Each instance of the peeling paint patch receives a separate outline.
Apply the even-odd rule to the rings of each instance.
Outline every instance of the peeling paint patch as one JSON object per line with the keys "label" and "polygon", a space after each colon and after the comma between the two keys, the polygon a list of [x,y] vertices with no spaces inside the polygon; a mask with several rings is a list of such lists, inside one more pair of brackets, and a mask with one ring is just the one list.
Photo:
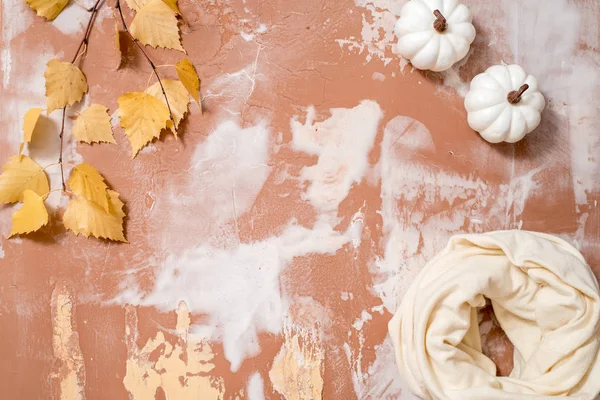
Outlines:
{"label": "peeling paint patch", "polygon": [[139,348],[137,342],[139,337],[137,312],[135,307],[130,306],[126,307],[126,317],[125,340],[128,351],[128,357],[126,367],[126,373],[123,382],[132,400],[153,399],[157,390],[161,387],[167,399],[189,399],[222,400],[224,395],[224,380],[220,377],[211,376],[210,372],[214,369],[212,348],[204,339],[190,333],[190,312],[185,302],[180,302],[177,312],[177,320],[175,332],[180,337],[175,345],[166,340],[163,332],[157,332],[154,338],[150,338],[143,347]]}
{"label": "peeling paint patch", "polygon": [[308,399],[315,400],[322,399],[323,391],[323,368],[324,352],[317,340],[316,332],[287,326],[284,333],[285,342],[274,360],[269,376],[275,390],[281,394],[287,400],[304,400]]}
{"label": "peeling paint patch", "polygon": [[85,373],[85,368],[82,354],[79,343],[79,336],[74,323],[74,307],[72,295],[65,287],[54,289],[51,300],[53,334],[52,343],[55,360],[53,371],[50,377],[54,387],[54,382],[58,382],[57,386],[54,390],[60,400],[80,400],[84,398]]}

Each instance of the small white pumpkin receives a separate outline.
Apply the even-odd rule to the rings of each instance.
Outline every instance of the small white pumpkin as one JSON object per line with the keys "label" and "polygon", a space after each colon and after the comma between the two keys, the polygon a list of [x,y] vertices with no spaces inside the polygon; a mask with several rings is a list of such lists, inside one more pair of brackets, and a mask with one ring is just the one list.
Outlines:
{"label": "small white pumpkin", "polygon": [[414,67],[422,70],[443,71],[448,69],[456,62],[465,57],[476,34],[470,10],[457,0],[411,0],[402,7],[400,17],[395,26],[395,32],[398,38],[397,51],[403,57],[409,60]]}
{"label": "small white pumpkin", "polygon": [[477,132],[487,141],[491,143],[507,142],[512,143],[519,141],[539,125],[541,118],[541,113],[545,106],[545,100],[538,88],[537,80],[533,76],[529,75],[519,65],[494,65],[472,79],[470,89],[465,98],[464,104],[468,114],[468,125]]}

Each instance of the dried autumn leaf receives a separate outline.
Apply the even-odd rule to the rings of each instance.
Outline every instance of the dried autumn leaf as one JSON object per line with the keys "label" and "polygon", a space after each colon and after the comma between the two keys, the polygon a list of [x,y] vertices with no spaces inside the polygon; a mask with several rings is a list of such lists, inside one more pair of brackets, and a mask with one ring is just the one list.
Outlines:
{"label": "dried autumn leaf", "polygon": [[99,104],[93,104],[79,115],[73,127],[73,135],[77,140],[89,143],[99,142],[116,143],[112,132],[111,119],[108,113],[108,108]]}
{"label": "dried autumn leaf", "polygon": [[46,70],[44,74],[46,81],[46,91],[47,113],[51,113],[53,110],[65,107],[81,100],[84,94],[88,89],[86,78],[81,70],[76,66],[69,62],[63,62],[56,59],[53,59],[48,62]]}
{"label": "dried autumn leaf", "polygon": [[132,22],[130,29],[132,36],[144,44],[156,47],[168,48],[178,50],[185,52],[180,42],[178,23],[176,15],[170,7],[161,0],[149,0],[137,13]]}
{"label": "dried autumn leaf", "polygon": [[[131,9],[137,12],[141,10],[143,6],[147,4],[149,0],[125,0],[130,9]],[[178,10],[177,0],[162,0],[165,4],[169,6],[177,15],[181,15],[181,13],[179,9]]]}
{"label": "dried autumn leaf", "polygon": [[[171,121],[167,121],[167,127],[177,136],[176,128],[179,126],[180,121],[188,110],[189,99],[189,95],[182,82],[174,80],[163,79],[162,82],[175,122],[175,127],[171,126],[173,125]],[[160,84],[157,82],[148,88],[145,92],[152,95],[161,101],[166,105],[165,97],[163,94]]]}
{"label": "dried autumn leaf", "polygon": [[177,0],[161,0],[167,5],[168,5],[171,10],[176,14],[180,16],[182,15],[179,9],[177,4]]}
{"label": "dried autumn leaf", "polygon": [[147,3],[147,0],[125,0],[125,1],[129,8],[137,12]]}
{"label": "dried autumn leaf", "polygon": [[116,191],[108,190],[109,206],[109,210],[107,211],[97,204],[82,197],[76,197],[70,201],[63,216],[63,222],[66,229],[70,230],[77,235],[81,234],[86,238],[92,235],[98,238],[103,238],[123,242],[127,242],[124,236],[123,227],[123,219],[125,215],[123,211],[123,202],[119,199],[119,195]]}
{"label": "dried autumn leaf", "polygon": [[196,70],[193,64],[186,58],[184,58],[175,65],[176,71],[180,80],[186,89],[198,104],[200,104],[199,95],[200,83],[201,83]]}
{"label": "dried autumn leaf", "polygon": [[132,150],[132,159],[136,156],[140,149],[150,142],[151,140],[160,136],[160,131],[165,128],[169,119],[169,112],[165,104],[152,95],[144,92],[132,92],[121,95],[118,99],[120,122],[130,142]]}
{"label": "dried autumn leaf", "polygon": [[52,20],[57,17],[67,4],[68,4],[69,0],[25,0],[25,3],[38,13],[37,15],[45,18],[48,20]]}
{"label": "dried autumn leaf", "polygon": [[30,108],[26,113],[24,117],[23,127],[24,137],[24,142],[31,142],[32,136],[34,130],[42,110],[41,108]]}
{"label": "dried autumn leaf", "polygon": [[48,213],[45,206],[43,197],[31,190],[25,190],[23,194],[23,206],[15,212],[12,218],[12,228],[9,237],[19,234],[24,234],[36,231],[48,223]]}
{"label": "dried autumn leaf", "polygon": [[42,168],[30,158],[24,155],[16,155],[11,157],[9,162],[3,166],[4,171],[0,176],[0,204],[12,203],[23,200],[23,194],[25,190],[31,190],[40,195],[44,195],[49,192],[49,185],[47,177]]}
{"label": "dried autumn leaf", "polygon": [[109,201],[107,193],[108,188],[101,174],[92,166],[86,163],[82,163],[74,167],[67,183],[73,193],[84,198],[85,199],[96,203],[104,209],[104,210],[109,211]]}
{"label": "dried autumn leaf", "polygon": [[122,63],[121,39],[121,37],[119,27],[119,23],[115,21],[115,45],[117,52],[118,56],[118,60],[116,68],[118,70],[120,67]]}

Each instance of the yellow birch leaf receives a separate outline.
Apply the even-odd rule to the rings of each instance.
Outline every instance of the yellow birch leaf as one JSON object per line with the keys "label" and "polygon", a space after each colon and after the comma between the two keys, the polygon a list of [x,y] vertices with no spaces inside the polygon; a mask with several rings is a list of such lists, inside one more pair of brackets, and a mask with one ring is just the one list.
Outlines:
{"label": "yellow birch leaf", "polygon": [[63,222],[66,229],[70,230],[77,235],[81,234],[86,238],[92,235],[97,238],[103,238],[116,241],[127,242],[124,236],[123,227],[123,219],[125,215],[123,211],[123,202],[119,199],[119,195],[116,191],[108,190],[109,206],[109,211],[107,211],[97,204],[82,197],[76,197],[70,201],[63,216]]}
{"label": "yellow birch leaf", "polygon": [[24,155],[16,155],[11,157],[9,162],[4,165],[4,171],[0,176],[0,204],[12,203],[23,200],[23,194],[25,190],[31,190],[40,195],[46,195],[49,191],[49,185],[47,177],[42,168],[30,158]]}
{"label": "yellow birch leaf", "polygon": [[31,142],[32,136],[34,130],[42,110],[41,108],[30,108],[26,113],[24,117],[23,127],[24,137],[24,142]]}
{"label": "yellow birch leaf", "polygon": [[161,0],[167,5],[168,5],[171,10],[176,14],[180,16],[182,15],[179,9],[177,4],[177,0]]}
{"label": "yellow birch leaf", "polygon": [[139,12],[142,8],[148,1],[149,0],[125,0],[125,1],[129,8],[137,12]]}
{"label": "yellow birch leaf", "polygon": [[186,58],[184,58],[175,65],[176,71],[180,80],[186,89],[198,104],[200,104],[199,93],[200,85],[201,83],[196,70],[193,64]]}
{"label": "yellow birch leaf", "polygon": [[142,92],[131,92],[122,95],[118,98],[120,122],[130,142],[132,150],[132,159],[136,156],[139,150],[155,138],[158,138],[162,129],[166,128],[169,117],[169,112],[165,104],[150,94]]}
{"label": "yellow birch leaf", "polygon": [[46,70],[44,74],[46,81],[46,91],[47,113],[51,113],[53,110],[65,107],[81,100],[84,94],[88,89],[86,78],[81,70],[76,66],[69,62],[63,62],[56,59],[53,59],[48,62]]}
{"label": "yellow birch leaf", "polygon": [[120,32],[119,28],[119,24],[116,20],[115,23],[115,46],[117,51],[118,57],[117,65],[116,68],[117,70],[121,67],[122,61],[121,40]]}
{"label": "yellow birch leaf", "polygon": [[104,209],[104,210],[109,211],[109,201],[107,193],[108,188],[101,174],[92,166],[86,163],[82,163],[74,167],[67,183],[73,193],[84,198],[85,199],[96,203]]}
{"label": "yellow birch leaf", "polygon": [[[182,82],[175,80],[163,79],[162,82],[175,122],[175,127],[172,126],[172,122],[168,119],[167,126],[176,136],[177,134],[176,129],[187,111],[188,111],[189,95]],[[161,89],[160,83],[156,82],[145,91],[161,101],[166,105],[165,97]]]}
{"label": "yellow birch leaf", "polygon": [[25,3],[38,13],[37,15],[45,18],[48,20],[52,20],[57,17],[67,4],[68,4],[69,0],[25,0]]}
{"label": "yellow birch leaf", "polygon": [[73,135],[77,140],[89,143],[99,142],[116,143],[112,132],[111,119],[108,113],[108,108],[99,104],[93,104],[79,115],[73,127]]}
{"label": "yellow birch leaf", "polygon": [[[131,9],[137,12],[141,10],[149,1],[150,0],[125,0],[130,9]],[[165,4],[169,6],[170,9],[178,15],[181,15],[181,13],[179,9],[178,10],[177,0],[162,0]]]}
{"label": "yellow birch leaf", "polygon": [[134,18],[129,29],[132,36],[144,44],[149,46],[167,48],[179,50],[185,53],[180,41],[178,23],[176,15],[170,7],[161,0],[149,0],[137,13]]}
{"label": "yellow birch leaf", "polygon": [[31,190],[25,190],[23,194],[23,206],[15,212],[12,218],[12,228],[9,237],[19,234],[24,234],[36,231],[48,223],[48,213],[45,207],[43,197]]}

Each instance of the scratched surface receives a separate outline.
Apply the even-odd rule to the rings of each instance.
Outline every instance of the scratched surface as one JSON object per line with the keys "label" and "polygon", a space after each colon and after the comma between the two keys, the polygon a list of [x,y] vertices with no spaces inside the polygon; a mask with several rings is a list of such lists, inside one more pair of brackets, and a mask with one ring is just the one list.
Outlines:
{"label": "scratched surface", "polygon": [[[599,3],[589,0],[468,0],[478,34],[468,58],[443,74],[418,72],[395,55],[393,26],[404,0],[290,0],[181,0],[183,44],[202,77],[203,114],[192,104],[179,141],[165,134],[131,162],[126,138],[114,119],[117,145],[81,146],[70,140],[71,119],[67,119],[66,170],[83,160],[96,166],[126,203],[128,245],[71,236],[57,218],[40,232],[21,239],[7,239],[13,206],[0,207],[0,392],[8,399],[413,399],[397,374],[386,326],[416,272],[456,233],[508,229],[538,230],[560,235],[578,247],[600,275],[600,122],[597,116],[600,103]],[[86,12],[73,3],[51,24],[37,17],[21,0],[3,0],[1,20],[0,162],[18,152],[23,114],[30,108],[45,105],[43,71],[50,58],[70,59],[83,34]],[[517,145],[489,145],[468,128],[462,101],[471,77],[500,62],[518,63],[537,77],[548,104],[540,127]],[[124,43],[124,66],[118,71],[111,0],[100,11],[82,67],[91,88],[82,107],[95,103],[105,104],[115,116],[119,94],[145,89],[151,71],[133,45]],[[58,111],[41,121],[35,142],[25,151],[41,165],[53,164],[58,158]],[[505,375],[511,370],[511,349],[488,310],[480,313],[484,347]],[[182,53],[149,50],[157,65],[175,64]],[[55,191],[47,200],[53,217],[61,216],[67,200]],[[47,169],[54,188],[61,181],[57,167]],[[163,76],[175,77],[172,68],[162,67]]]}

